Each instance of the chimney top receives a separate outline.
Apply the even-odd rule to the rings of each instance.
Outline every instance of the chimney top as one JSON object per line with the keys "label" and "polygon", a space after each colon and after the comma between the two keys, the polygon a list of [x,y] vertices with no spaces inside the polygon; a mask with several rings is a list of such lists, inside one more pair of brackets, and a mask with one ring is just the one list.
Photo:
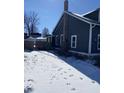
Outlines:
{"label": "chimney top", "polygon": [[64,11],[68,11],[68,0],[65,0],[64,3]]}

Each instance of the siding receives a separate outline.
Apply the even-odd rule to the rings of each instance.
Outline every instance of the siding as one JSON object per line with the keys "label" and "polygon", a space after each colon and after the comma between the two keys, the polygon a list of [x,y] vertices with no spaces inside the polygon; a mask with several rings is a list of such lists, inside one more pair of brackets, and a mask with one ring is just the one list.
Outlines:
{"label": "siding", "polygon": [[[58,35],[58,40],[57,41],[58,45],[56,46],[55,44],[55,47],[60,47],[60,37],[62,33],[63,35],[63,19],[62,19],[55,29],[53,33],[53,35],[56,35],[54,36]],[[55,39],[56,39],[56,38],[55,37]]]}
{"label": "siding", "polygon": [[[90,25],[87,23],[79,20],[71,16],[69,16],[69,28],[68,41],[69,41],[68,44],[70,50],[72,50],[82,52],[88,53],[88,49],[89,37],[89,31]],[[77,35],[77,48],[71,48],[71,35]]]}
{"label": "siding", "polygon": [[97,44],[98,34],[100,34],[100,26],[95,26],[92,30],[92,51],[90,52],[95,53],[100,53],[100,50],[97,49]]}
{"label": "siding", "polygon": [[[74,51],[88,53],[89,43],[89,34],[90,24],[87,23],[75,18],[71,16],[69,16],[68,32],[68,38],[67,42],[68,46],[67,44],[69,50],[73,50]],[[97,49],[97,37],[99,33],[100,35],[100,26],[96,26],[91,30],[93,30],[92,33],[92,46],[91,53],[100,53],[100,50]],[[53,35],[58,35],[58,43],[59,45],[54,47],[60,47],[60,38],[61,34],[63,34],[63,17],[62,17],[56,27],[53,32]],[[77,35],[77,47],[75,48],[71,48],[71,35]],[[54,38],[53,36],[53,41],[55,41]]]}

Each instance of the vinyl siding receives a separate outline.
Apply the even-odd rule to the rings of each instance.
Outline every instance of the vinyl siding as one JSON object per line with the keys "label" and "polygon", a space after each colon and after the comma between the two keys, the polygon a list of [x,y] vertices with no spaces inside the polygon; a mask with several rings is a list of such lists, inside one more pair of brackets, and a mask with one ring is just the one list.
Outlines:
{"label": "vinyl siding", "polygon": [[95,53],[100,53],[100,50],[97,49],[97,44],[98,38],[98,34],[100,34],[100,26],[95,26],[92,30],[92,51],[90,52]]}
{"label": "vinyl siding", "polygon": [[[87,23],[79,20],[71,16],[69,16],[69,30],[68,34],[69,32],[68,37],[68,42],[69,50],[77,51],[82,52],[88,53],[88,49],[89,37],[89,29],[90,25]],[[71,35],[77,35],[77,47],[75,48],[71,48]]]}
{"label": "vinyl siding", "polygon": [[[52,34],[55,36],[58,35],[58,40],[57,41],[58,45],[56,46],[55,44],[56,47],[60,47],[60,37],[62,33],[63,35],[63,20],[61,20],[59,24],[57,26]],[[55,37],[54,39],[56,39]]]}

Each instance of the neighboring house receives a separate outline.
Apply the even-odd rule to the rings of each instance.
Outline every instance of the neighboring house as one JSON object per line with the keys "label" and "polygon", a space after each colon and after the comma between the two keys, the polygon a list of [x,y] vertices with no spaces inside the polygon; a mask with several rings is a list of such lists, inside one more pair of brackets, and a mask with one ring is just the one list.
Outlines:
{"label": "neighboring house", "polygon": [[61,17],[54,30],[53,31],[52,36],[53,34],[52,42],[54,42],[54,47],[57,48],[63,49],[63,51],[67,51],[69,52],[81,54],[89,56],[93,56],[101,54],[100,53],[100,19],[100,10],[99,8],[93,11],[83,15],[81,15],[74,13],[68,11],[68,0],[65,0],[64,5],[64,11]]}
{"label": "neighboring house", "polygon": [[29,37],[29,34],[25,32],[24,33],[24,39],[26,39],[30,37],[31,37],[36,38],[41,37],[41,34],[39,33],[31,33],[31,35]]}
{"label": "neighboring house", "polygon": [[42,34],[38,33],[34,32],[36,33],[31,33],[31,36],[34,38],[41,37],[41,35]]}

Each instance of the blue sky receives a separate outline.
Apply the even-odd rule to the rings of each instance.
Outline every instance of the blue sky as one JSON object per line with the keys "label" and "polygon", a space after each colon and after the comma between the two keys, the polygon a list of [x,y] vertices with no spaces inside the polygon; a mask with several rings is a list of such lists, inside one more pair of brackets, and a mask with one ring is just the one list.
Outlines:
{"label": "blue sky", "polygon": [[[47,27],[48,28],[50,32],[52,32],[58,21],[63,12],[64,6],[64,0],[24,0],[24,11],[28,13],[28,12],[33,11],[37,12],[40,19],[39,23],[40,22],[40,24],[38,26],[39,32],[41,32],[44,27]],[[100,7],[100,0],[68,0],[69,2],[69,11],[72,12],[80,14],[83,14],[89,11],[95,10],[96,8]]]}

